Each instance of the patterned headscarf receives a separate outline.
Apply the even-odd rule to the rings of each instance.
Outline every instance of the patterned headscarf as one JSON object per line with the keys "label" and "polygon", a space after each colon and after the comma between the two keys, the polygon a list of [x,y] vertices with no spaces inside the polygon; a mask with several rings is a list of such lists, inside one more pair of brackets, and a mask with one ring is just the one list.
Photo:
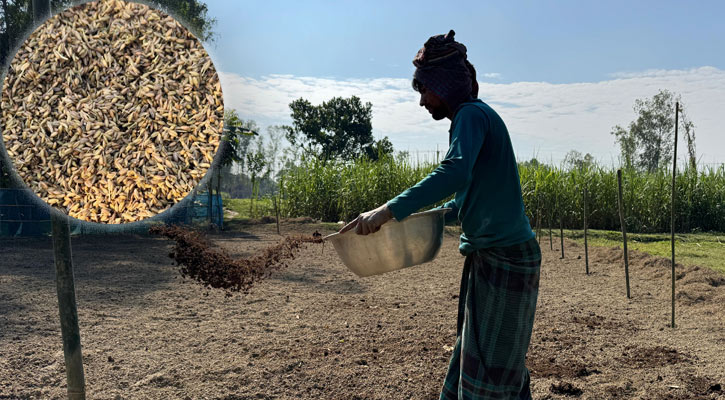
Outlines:
{"label": "patterned headscarf", "polygon": [[467,60],[466,47],[462,44],[454,40],[455,31],[451,30],[445,35],[436,35],[429,38],[418,52],[413,62],[416,68],[414,75],[413,87],[417,90],[417,83],[421,84],[444,100],[450,109],[455,111],[460,104],[477,95],[478,87],[471,74],[473,67]]}

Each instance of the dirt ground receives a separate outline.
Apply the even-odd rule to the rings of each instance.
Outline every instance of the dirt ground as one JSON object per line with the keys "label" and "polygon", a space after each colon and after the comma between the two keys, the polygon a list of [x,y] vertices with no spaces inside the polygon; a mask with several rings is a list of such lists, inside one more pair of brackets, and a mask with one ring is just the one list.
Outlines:
{"label": "dirt ground", "polygon": [[[169,256],[174,242],[158,237],[74,237],[72,242],[82,346],[88,399],[435,399],[440,391],[454,341],[457,298],[463,259],[457,251],[458,235],[447,233],[440,255],[429,264],[368,278],[359,278],[347,270],[330,245],[309,244],[286,266],[254,286],[251,293],[228,296],[218,289],[206,290],[194,281],[183,280]],[[725,316],[725,277],[704,268],[678,266],[677,295],[677,329],[670,328],[670,267],[667,261],[638,253],[630,254],[631,298],[627,300],[621,250],[606,248],[590,249],[590,275],[585,275],[583,248],[567,241],[565,260],[558,251],[549,251],[548,237],[542,241],[543,263],[536,323],[527,361],[535,399],[725,399]],[[0,239],[0,399],[49,399],[65,397],[65,374],[55,289],[52,245],[49,238],[35,239]],[[248,257],[280,240],[273,225],[255,225],[238,232],[210,236],[213,242],[235,257]],[[318,229],[324,234],[331,232],[313,224],[283,224],[283,233],[310,234]]]}

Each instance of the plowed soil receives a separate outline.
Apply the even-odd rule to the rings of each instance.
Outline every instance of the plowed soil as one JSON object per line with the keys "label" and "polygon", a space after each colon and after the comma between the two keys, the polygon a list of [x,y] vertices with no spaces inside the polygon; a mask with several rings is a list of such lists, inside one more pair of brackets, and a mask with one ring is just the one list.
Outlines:
{"label": "plowed soil", "polygon": [[[74,237],[72,241],[78,307],[88,399],[433,399],[438,397],[454,342],[458,288],[463,260],[457,250],[457,234],[447,232],[440,255],[431,263],[373,277],[359,278],[346,269],[330,244],[306,243],[294,250],[296,256],[249,285],[249,293],[224,291],[182,277],[180,267],[170,257],[176,242],[159,236]],[[542,245],[544,258],[535,328],[527,362],[531,373],[535,399],[725,399],[725,277],[702,267],[677,266],[677,328],[670,328],[670,262],[641,253],[630,252],[631,300],[626,297],[621,249],[590,248],[590,276],[584,273],[583,248],[567,241],[566,258]],[[65,375],[55,287],[51,238],[34,239],[0,239],[0,399],[65,399]],[[240,232],[206,235],[211,248],[235,259],[250,259],[282,241],[272,225],[254,225]],[[333,232],[316,224],[282,224],[283,235],[311,235],[318,230],[324,235]]]}

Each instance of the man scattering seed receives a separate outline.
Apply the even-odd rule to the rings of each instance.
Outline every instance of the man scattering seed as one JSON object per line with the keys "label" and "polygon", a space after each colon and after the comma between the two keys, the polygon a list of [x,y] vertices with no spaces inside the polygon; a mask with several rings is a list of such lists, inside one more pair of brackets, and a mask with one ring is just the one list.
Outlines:
{"label": "man scattering seed", "polygon": [[525,213],[516,161],[507,129],[503,121],[491,107],[479,99],[474,67],[467,61],[466,46],[455,41],[453,29],[448,34],[432,36],[412,61],[416,68],[412,87],[420,93],[420,105],[426,108],[435,120],[446,118],[452,121],[449,131],[449,149],[443,161],[432,173],[415,185],[380,207],[362,214],[343,228],[340,233],[352,229],[363,235],[375,232],[390,219],[401,220],[422,207],[439,201],[455,193],[455,198],[442,206],[453,210],[446,214],[446,222],[460,221],[462,229],[459,250],[465,257],[459,297],[457,336],[440,399],[531,399],[530,380],[525,360],[531,336],[538,293],[541,252]]}

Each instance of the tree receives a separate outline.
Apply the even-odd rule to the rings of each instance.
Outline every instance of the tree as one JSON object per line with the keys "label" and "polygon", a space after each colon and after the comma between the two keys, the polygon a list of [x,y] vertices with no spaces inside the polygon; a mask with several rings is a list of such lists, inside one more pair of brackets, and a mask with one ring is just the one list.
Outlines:
{"label": "tree", "polygon": [[575,150],[570,150],[565,156],[564,160],[564,164],[570,169],[580,169],[583,167],[593,164],[594,160],[592,155],[588,153],[586,155],[582,155],[579,151]]}
{"label": "tree", "polygon": [[224,113],[224,142],[228,143],[228,150],[223,152],[223,156],[220,165],[231,167],[232,163],[238,163],[243,170],[246,159],[246,155],[253,137],[258,135],[259,128],[257,124],[254,120],[245,120],[240,117],[235,109],[227,109]]}
{"label": "tree", "polygon": [[687,149],[688,155],[689,167],[696,171],[697,165],[697,161],[695,141],[695,135],[694,124],[683,110],[679,113],[682,121],[682,127],[684,134],[685,139],[687,143]]}
{"label": "tree", "polygon": [[370,155],[380,150],[388,153],[392,152],[392,145],[387,138],[382,139],[379,143],[374,140],[372,134],[372,104],[368,102],[364,104],[356,95],[349,98],[336,97],[317,106],[302,98],[296,100],[289,104],[293,121],[292,126],[282,126],[286,132],[285,136],[292,146],[298,146],[307,154],[319,156],[324,160],[336,158],[348,159],[363,155]]}
{"label": "tree", "polygon": [[365,153],[369,159],[373,160],[377,160],[387,155],[392,155],[394,152],[393,145],[390,141],[387,136],[377,141],[374,141],[372,144],[365,147]]}
{"label": "tree", "polygon": [[[633,108],[638,118],[631,122],[628,130],[618,125],[614,127],[611,133],[620,145],[625,166],[634,166],[649,172],[655,171],[666,164],[671,157],[673,148],[674,120],[675,112],[675,103],[680,101],[681,96],[666,90],[660,90],[658,94],[647,100],[637,99]],[[687,126],[688,132],[687,137],[692,143],[688,142],[688,151],[691,147],[693,159],[695,150],[694,141],[694,126],[688,119]]]}
{"label": "tree", "polygon": [[629,130],[623,128],[619,125],[616,125],[610,133],[615,136],[616,143],[619,143],[622,160],[625,168],[632,168],[635,164],[635,156],[637,148],[636,139],[631,129]]}
{"label": "tree", "polygon": [[251,177],[251,185],[252,189],[250,199],[250,216],[253,216],[253,207],[254,201],[258,196],[258,178],[264,178],[268,176],[270,172],[270,166],[264,149],[262,140],[258,140],[256,144],[257,144],[255,151],[246,153],[246,159],[248,171]]}
{"label": "tree", "polygon": [[191,32],[200,40],[204,42],[213,42],[216,35],[212,29],[216,23],[216,19],[208,17],[208,9],[205,3],[198,0],[151,0],[158,5],[156,6],[161,10],[176,18],[183,20]]}
{"label": "tree", "polygon": [[[250,140],[257,134],[256,130],[258,129],[256,123],[252,120],[245,121],[240,118],[236,110],[232,109],[226,109],[224,113],[224,128],[223,137],[219,148],[220,158],[218,168],[216,171],[217,180],[216,191],[218,195],[221,195],[221,188],[222,174],[224,170],[230,171],[234,163],[239,163],[243,165]],[[212,218],[211,210],[212,196],[212,185],[210,179],[208,185],[209,215],[210,223]]]}
{"label": "tree", "polygon": [[533,157],[533,158],[527,161],[522,162],[521,164],[525,167],[537,168],[538,166],[542,165],[541,162],[539,162],[537,158]]}

